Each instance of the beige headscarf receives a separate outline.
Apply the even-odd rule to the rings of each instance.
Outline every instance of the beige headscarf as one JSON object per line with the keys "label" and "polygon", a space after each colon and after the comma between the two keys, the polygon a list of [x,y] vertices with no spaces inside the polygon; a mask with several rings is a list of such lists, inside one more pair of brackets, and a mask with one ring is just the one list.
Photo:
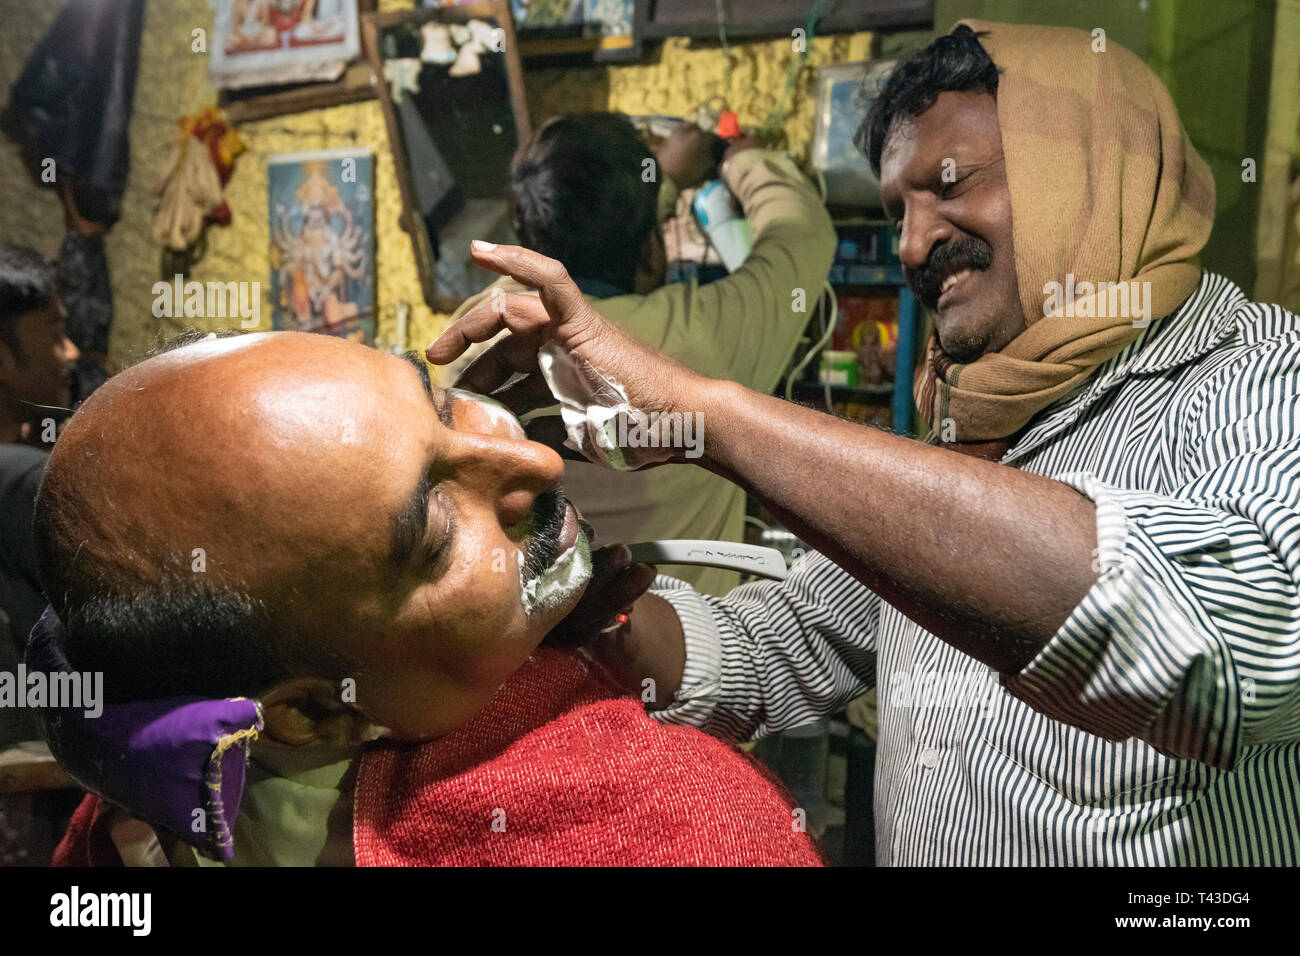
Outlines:
{"label": "beige headscarf", "polygon": [[1094,52],[1095,37],[1081,30],[965,20],[999,69],[997,107],[1012,208],[1014,244],[1020,299],[1028,328],[1000,351],[962,365],[944,358],[932,334],[914,385],[919,412],[942,438],[950,431],[958,443],[986,442],[1012,436],[1039,411],[1081,385],[1098,366],[1115,355],[1142,332],[1131,314],[1106,317],[1118,298],[1102,293],[1075,299],[1068,315],[1065,302],[1045,317],[1046,283],[1115,282],[1148,282],[1150,315],[1155,321],[1175,310],[1193,291],[1201,275],[1197,255],[1210,236],[1216,191],[1208,166],[1191,145],[1166,87],[1137,56],[1107,39],[1104,52]]}

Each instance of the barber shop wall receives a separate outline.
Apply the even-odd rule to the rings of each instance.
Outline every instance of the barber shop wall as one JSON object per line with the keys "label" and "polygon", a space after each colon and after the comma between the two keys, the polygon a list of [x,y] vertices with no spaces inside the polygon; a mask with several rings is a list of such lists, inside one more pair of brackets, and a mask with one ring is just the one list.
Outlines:
{"label": "barber shop wall", "polygon": [[[380,336],[391,335],[395,322],[395,303],[404,300],[413,306],[408,342],[423,345],[445,323],[425,307],[409,239],[399,224],[401,203],[382,113],[377,100],[242,124],[238,130],[249,148],[238,159],[226,193],[234,219],[229,226],[208,228],[206,254],[189,275],[198,281],[259,281],[262,293],[261,328],[270,329],[266,158],[271,154],[370,145],[376,154],[376,249]],[[115,320],[110,346],[110,364],[117,368],[135,359],[169,332],[166,320],[153,317],[153,285],[162,276],[161,248],[152,240],[152,224],[158,201],[154,186],[176,138],[176,120],[214,104],[217,94],[206,84],[207,54],[191,52],[191,30],[212,27],[212,12],[206,0],[151,0],[147,5],[131,131],[131,168],[120,220],[109,233],[106,245],[113,283]],[[25,243],[53,257],[63,237],[62,210],[54,192],[31,181],[12,142],[3,138],[0,142],[0,176],[5,196],[0,205],[0,239]],[[62,5],[56,0],[0,0],[0,89],[4,96]],[[231,324],[225,320],[184,320],[201,327]],[[405,9],[413,4],[380,0],[380,9]]]}
{"label": "barber shop wall", "polygon": [[[392,335],[397,301],[413,305],[408,342],[418,345],[429,340],[447,321],[424,306],[410,241],[399,225],[401,203],[381,108],[373,101],[241,124],[239,130],[249,149],[238,158],[227,192],[233,223],[207,229],[207,252],[189,274],[198,281],[257,281],[262,287],[261,328],[270,328],[266,160],[272,153],[371,145],[376,153],[376,212],[379,336]],[[109,233],[106,245],[112,274],[116,317],[110,345],[110,364],[116,368],[131,362],[169,332],[167,320],[152,316],[153,284],[162,277],[161,251],[151,233],[157,198],[154,187],[175,140],[177,120],[215,103],[215,92],[206,85],[207,55],[190,51],[192,30],[211,27],[211,10],[205,0],[152,0],[147,5],[135,104],[130,130],[132,160],[121,220]],[[557,112],[603,109],[681,115],[709,96],[725,93],[744,124],[762,124],[782,101],[788,66],[795,56],[790,39],[731,43],[734,62],[728,90],[718,43],[673,40],[649,49],[644,60],[633,65],[525,71],[531,113],[535,122]],[[0,180],[4,185],[4,202],[0,204],[0,239],[26,243],[53,257],[63,237],[62,211],[54,191],[33,182],[22,166],[16,146],[0,139]],[[29,0],[0,0],[0,88],[6,93],[62,5],[56,0],[34,4]],[[800,159],[807,155],[814,106],[810,71],[791,89],[789,114],[782,127],[790,150]],[[810,47],[809,66],[868,58],[871,34],[815,37]],[[414,0],[380,0],[380,10],[413,8]]]}
{"label": "barber shop wall", "polygon": [[[525,71],[530,113],[537,120],[557,113],[599,110],[682,116],[711,96],[724,96],[743,126],[761,126],[783,105],[789,64],[797,58],[790,38],[729,43],[732,64],[729,78],[718,42],[673,38],[650,50],[641,62],[619,66]],[[800,162],[806,160],[812,133],[815,103],[814,70],[829,63],[861,61],[871,57],[872,33],[856,33],[812,38],[806,69],[790,90],[789,111],[781,126],[785,147]]]}

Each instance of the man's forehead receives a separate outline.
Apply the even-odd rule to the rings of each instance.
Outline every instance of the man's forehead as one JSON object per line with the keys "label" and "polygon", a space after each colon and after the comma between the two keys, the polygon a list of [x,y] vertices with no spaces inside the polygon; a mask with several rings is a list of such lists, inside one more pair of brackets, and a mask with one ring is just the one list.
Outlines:
{"label": "man's forehead", "polygon": [[917,116],[898,114],[891,125],[881,152],[882,179],[886,174],[886,166],[892,161],[915,159],[938,163],[956,153],[986,150],[998,146],[1001,140],[995,98],[990,94],[979,91],[944,91],[929,108]]}

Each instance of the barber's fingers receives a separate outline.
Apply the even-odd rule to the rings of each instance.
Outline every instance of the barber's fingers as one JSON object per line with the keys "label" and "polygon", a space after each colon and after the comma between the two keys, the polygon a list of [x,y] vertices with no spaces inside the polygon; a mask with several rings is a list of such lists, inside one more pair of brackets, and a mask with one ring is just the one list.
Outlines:
{"label": "barber's fingers", "polygon": [[[489,395],[495,393],[516,374],[523,374],[529,378],[528,388],[517,393],[513,386],[495,396],[517,415],[534,408],[554,403],[540,374],[537,357],[540,346],[537,339],[531,336],[522,338],[511,335],[503,337],[485,350],[464,368],[456,380],[457,387]],[[430,346],[426,356],[431,356],[442,339]],[[534,405],[526,404],[533,399]],[[430,362],[438,363],[431,357]]]}
{"label": "barber's fingers", "polygon": [[493,244],[476,241],[471,244],[471,254],[479,264],[537,290],[547,310],[556,323],[571,323],[581,326],[591,322],[596,316],[561,262],[520,246]]}
{"label": "barber's fingers", "polygon": [[499,292],[492,295],[454,323],[426,348],[426,357],[431,364],[446,365],[463,353],[471,344],[490,340],[503,330],[507,329],[516,335],[532,341],[532,352],[535,353],[551,323],[546,307],[537,295],[529,293],[509,293]]}

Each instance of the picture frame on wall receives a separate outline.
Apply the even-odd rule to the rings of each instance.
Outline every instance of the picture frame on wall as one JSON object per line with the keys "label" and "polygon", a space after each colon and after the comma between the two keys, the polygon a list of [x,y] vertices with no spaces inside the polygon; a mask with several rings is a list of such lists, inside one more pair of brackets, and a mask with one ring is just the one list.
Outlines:
{"label": "picture frame on wall", "polygon": [[268,214],[270,230],[270,285],[273,329],[325,333],[367,344],[374,343],[375,309],[375,273],[374,160],[370,149],[340,149],[270,156],[267,163]]}
{"label": "picture frame on wall", "polygon": [[511,12],[521,44],[521,56],[526,59],[557,58],[589,55],[594,62],[616,62],[638,58],[643,50],[636,29],[643,0],[510,0]]}
{"label": "picture frame on wall", "polygon": [[822,174],[826,185],[826,202],[830,207],[865,208],[880,208],[879,182],[867,159],[856,146],[854,137],[864,114],[864,90],[876,91],[883,85],[897,62],[891,59],[832,64],[817,70],[814,126],[809,163]]}
{"label": "picture frame on wall", "polygon": [[360,53],[360,16],[376,9],[377,0],[214,0],[216,8],[210,51],[210,82],[219,88],[219,103],[234,123],[245,122],[372,99],[376,95],[372,72]]}

